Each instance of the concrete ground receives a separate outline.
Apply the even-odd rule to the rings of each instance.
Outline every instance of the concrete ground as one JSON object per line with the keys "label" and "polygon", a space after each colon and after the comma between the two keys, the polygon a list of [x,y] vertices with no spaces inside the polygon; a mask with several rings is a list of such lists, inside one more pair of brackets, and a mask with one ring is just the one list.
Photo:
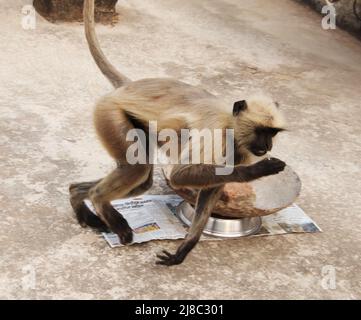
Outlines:
{"label": "concrete ground", "polygon": [[[0,194],[1,210],[0,233],[0,298],[63,299],[132,299],[136,298],[237,299],[320,299],[361,299],[361,212],[360,145],[361,95],[361,44],[342,30],[326,31],[321,29],[321,16],[290,0],[205,0],[193,1],[171,0],[119,0],[120,21],[115,27],[96,26],[106,55],[130,78],[167,76],[202,85],[213,93],[226,96],[232,101],[254,92],[265,92],[279,101],[289,121],[289,131],[282,135],[274,153],[293,167],[303,180],[303,191],[297,202],[323,229],[323,233],[279,236],[200,243],[182,265],[166,269],[155,265],[155,254],[163,248],[173,250],[179,245],[179,241],[160,241],[111,250],[100,235],[77,224],[68,202],[68,184],[75,181],[88,180],[103,176],[114,166],[96,139],[91,122],[94,101],[112,88],[94,65],[88,51],[80,24],[50,24],[37,15],[36,30],[23,30],[21,26],[21,7],[26,1],[0,1],[0,159]],[[165,187],[158,175],[153,192],[158,193]],[[333,269],[336,277],[332,283]]]}

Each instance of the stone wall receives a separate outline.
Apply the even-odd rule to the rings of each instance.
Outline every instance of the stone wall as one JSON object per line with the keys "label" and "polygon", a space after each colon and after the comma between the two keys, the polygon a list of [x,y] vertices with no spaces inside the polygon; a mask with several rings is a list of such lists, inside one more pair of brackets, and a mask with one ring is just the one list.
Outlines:
{"label": "stone wall", "polygon": [[[337,26],[347,30],[351,32],[361,38],[361,0],[328,0],[335,6],[337,15],[336,14]],[[316,10],[321,13],[322,7],[327,4],[327,0],[295,0],[298,2],[306,3],[312,7]]]}

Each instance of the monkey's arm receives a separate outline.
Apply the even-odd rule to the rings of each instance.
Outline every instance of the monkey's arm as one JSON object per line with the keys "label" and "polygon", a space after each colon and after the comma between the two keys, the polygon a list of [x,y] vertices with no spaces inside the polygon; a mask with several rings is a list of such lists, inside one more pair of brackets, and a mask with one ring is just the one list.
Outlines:
{"label": "monkey's arm", "polygon": [[186,238],[182,244],[180,245],[175,254],[171,254],[167,251],[163,250],[163,254],[156,256],[160,259],[155,263],[169,266],[182,263],[187,255],[194,247],[196,245],[211,214],[213,207],[220,197],[223,186],[219,187],[209,188],[200,190],[198,194],[196,206],[195,213],[192,223]]}
{"label": "monkey's arm", "polygon": [[239,165],[235,166],[233,172],[228,175],[217,175],[215,170],[222,167],[221,166],[209,164],[178,165],[174,167],[171,173],[170,180],[171,185],[176,188],[188,187],[197,188],[208,188],[220,186],[226,183],[233,182],[245,182],[257,179],[264,176],[276,174],[284,169],[285,163],[277,158],[272,158],[270,159],[265,159],[254,164],[247,166]]}
{"label": "monkey's arm", "polygon": [[223,185],[228,182],[232,182],[249,181],[260,177],[277,173],[284,169],[285,163],[278,159],[273,158],[269,159],[265,159],[255,164],[248,166],[235,166],[234,171],[229,175],[216,175],[215,170],[218,166],[201,164],[199,165],[180,165],[174,168],[171,174],[171,182],[173,186],[180,187],[197,187],[201,188],[198,194],[194,218],[186,238],[177,250],[175,254],[172,254],[167,251],[163,250],[163,254],[157,256],[159,260],[155,263],[169,266],[182,263],[186,256],[194,247],[197,243],[211,214],[214,206],[219,199],[223,189]]}

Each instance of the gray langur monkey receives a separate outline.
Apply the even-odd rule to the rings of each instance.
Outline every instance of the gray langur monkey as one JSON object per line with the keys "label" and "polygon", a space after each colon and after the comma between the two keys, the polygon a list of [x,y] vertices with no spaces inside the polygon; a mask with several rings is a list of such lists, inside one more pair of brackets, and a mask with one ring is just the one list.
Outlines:
{"label": "gray langur monkey", "polygon": [[[264,176],[276,174],[284,169],[286,163],[276,158],[266,159],[250,164],[250,158],[264,156],[272,147],[273,137],[283,129],[284,121],[277,104],[266,98],[259,97],[235,102],[233,108],[233,114],[226,112],[227,106],[222,100],[203,89],[173,79],[155,78],[132,81],[118,72],[105,56],[100,47],[95,34],[94,25],[94,0],[84,0],[84,10],[85,32],[90,51],[98,67],[114,86],[115,90],[97,101],[94,114],[94,123],[97,134],[109,154],[115,159],[117,166],[112,172],[102,179],[96,181],[70,184],[70,201],[79,222],[83,227],[88,226],[101,230],[110,230],[117,234],[122,244],[132,243],[133,233],[127,221],[111,205],[111,200],[142,194],[152,186],[153,164],[129,164],[126,160],[126,151],[131,143],[125,139],[129,129],[139,128],[147,132],[149,121],[157,121],[158,130],[170,127],[178,132],[182,129],[234,129],[235,165],[233,172],[228,175],[215,175],[216,164],[185,164],[174,165],[169,179],[173,188],[193,188],[199,190],[196,204],[194,220],[185,239],[174,255],[166,251],[158,255],[157,264],[168,265],[180,264],[198,241],[215,204],[219,198],[225,183],[250,181]],[[91,199],[97,214],[93,214],[84,203],[85,198]]]}

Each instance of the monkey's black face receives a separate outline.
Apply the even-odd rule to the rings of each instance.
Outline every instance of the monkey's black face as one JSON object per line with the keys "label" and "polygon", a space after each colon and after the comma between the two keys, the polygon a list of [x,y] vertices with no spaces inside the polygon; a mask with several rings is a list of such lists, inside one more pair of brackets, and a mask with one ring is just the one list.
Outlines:
{"label": "monkey's black face", "polygon": [[249,150],[255,155],[258,156],[262,156],[272,149],[273,144],[272,141],[273,137],[275,137],[278,132],[282,131],[283,130],[279,128],[259,127],[261,128],[256,128],[255,133],[255,138],[251,143],[249,146]]}

